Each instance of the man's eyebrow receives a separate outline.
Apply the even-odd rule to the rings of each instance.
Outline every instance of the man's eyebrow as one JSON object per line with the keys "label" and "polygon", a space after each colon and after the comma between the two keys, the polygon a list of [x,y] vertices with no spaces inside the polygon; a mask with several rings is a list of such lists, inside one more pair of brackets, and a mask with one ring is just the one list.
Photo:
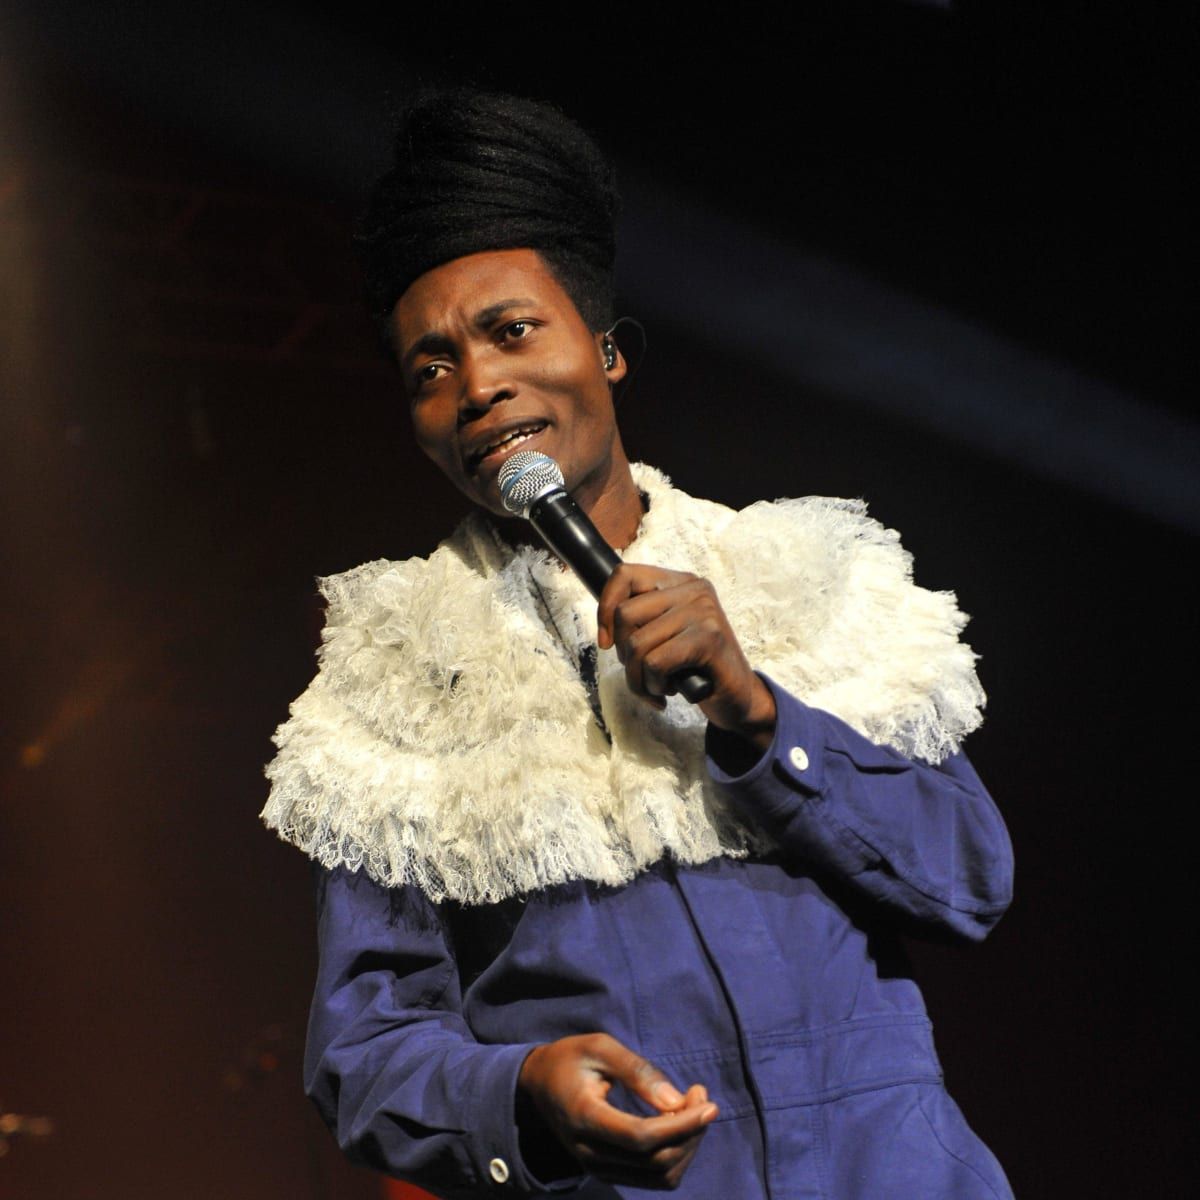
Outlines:
{"label": "man's eyebrow", "polygon": [[536,302],[528,298],[511,298],[494,303],[479,311],[474,318],[474,325],[480,329],[486,329],[507,312],[515,308],[525,308],[534,306]]}
{"label": "man's eyebrow", "polygon": [[435,355],[447,353],[453,350],[453,344],[450,338],[444,334],[431,331],[419,337],[403,355],[401,359],[401,365],[406,366],[419,356],[423,354]]}
{"label": "man's eyebrow", "polygon": [[[406,366],[422,354],[437,355],[451,352],[454,348],[452,339],[445,334],[431,330],[419,337],[400,359],[401,365]],[[508,311],[519,308],[533,307],[537,302],[529,298],[517,298],[502,299],[475,313],[473,323],[477,329],[486,330]]]}

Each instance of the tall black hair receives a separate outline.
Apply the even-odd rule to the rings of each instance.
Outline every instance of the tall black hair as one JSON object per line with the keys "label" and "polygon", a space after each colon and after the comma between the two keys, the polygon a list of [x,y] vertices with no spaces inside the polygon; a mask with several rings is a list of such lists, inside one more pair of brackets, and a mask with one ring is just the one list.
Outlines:
{"label": "tall black hair", "polygon": [[457,88],[422,91],[403,109],[394,142],[394,165],[375,185],[355,239],[365,271],[368,305],[382,331],[396,302],[413,281],[428,270],[459,257],[486,250],[531,248],[539,252],[591,330],[606,329],[612,318],[618,199],[613,169],[597,145],[579,126],[550,104],[475,89]]}

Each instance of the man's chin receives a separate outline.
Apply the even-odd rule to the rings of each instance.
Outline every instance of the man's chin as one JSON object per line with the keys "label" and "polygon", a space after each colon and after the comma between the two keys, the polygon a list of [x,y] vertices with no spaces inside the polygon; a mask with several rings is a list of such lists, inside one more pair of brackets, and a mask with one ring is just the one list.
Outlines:
{"label": "man's chin", "polygon": [[499,489],[495,481],[485,482],[475,476],[456,482],[457,489],[476,507],[499,519],[516,521],[520,520],[506,510],[500,497]]}

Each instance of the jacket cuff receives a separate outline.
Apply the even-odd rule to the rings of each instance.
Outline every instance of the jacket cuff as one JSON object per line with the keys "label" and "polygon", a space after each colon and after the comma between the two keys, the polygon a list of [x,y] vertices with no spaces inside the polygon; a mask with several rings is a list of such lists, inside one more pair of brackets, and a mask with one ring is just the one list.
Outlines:
{"label": "jacket cuff", "polygon": [[494,1197],[568,1194],[579,1189],[589,1178],[581,1169],[579,1175],[559,1180],[545,1181],[535,1176],[526,1163],[520,1149],[520,1129],[517,1122],[517,1089],[520,1072],[526,1058],[537,1043],[486,1047],[490,1052],[472,1084],[477,1100],[472,1119],[471,1153],[479,1178],[487,1187],[486,1195]]}
{"label": "jacket cuff", "polygon": [[735,801],[768,817],[787,817],[795,807],[798,797],[815,796],[822,791],[824,776],[824,734],[820,711],[808,707],[764,674],[758,675],[772,692],[776,707],[776,725],[771,745],[755,760],[753,750],[744,739],[710,725],[706,734],[707,763],[710,777],[728,790]]}
{"label": "jacket cuff", "polygon": [[777,716],[774,740],[758,760],[736,774],[728,768],[738,765],[735,751],[727,739],[737,742],[745,755],[745,741],[710,727],[706,743],[710,776],[723,788],[734,805],[781,844],[796,847],[832,865],[847,877],[856,875],[876,865],[879,857],[835,814],[832,798],[825,794],[827,750],[836,719],[821,710],[806,705],[767,676],[759,674],[775,697]]}

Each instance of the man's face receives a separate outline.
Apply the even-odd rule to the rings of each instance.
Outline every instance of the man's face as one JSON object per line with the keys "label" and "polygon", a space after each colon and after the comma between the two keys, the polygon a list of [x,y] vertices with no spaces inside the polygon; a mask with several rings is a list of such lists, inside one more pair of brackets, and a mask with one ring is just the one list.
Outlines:
{"label": "man's face", "polygon": [[568,485],[585,510],[612,486],[617,475],[628,481],[628,467],[615,423],[610,386],[626,373],[623,358],[606,370],[601,334],[590,331],[567,294],[535,250],[487,251],[454,260],[421,275],[402,295],[391,315],[391,327],[419,446],[470,500],[503,515],[496,479],[502,462],[518,449],[536,450],[556,459]]}

